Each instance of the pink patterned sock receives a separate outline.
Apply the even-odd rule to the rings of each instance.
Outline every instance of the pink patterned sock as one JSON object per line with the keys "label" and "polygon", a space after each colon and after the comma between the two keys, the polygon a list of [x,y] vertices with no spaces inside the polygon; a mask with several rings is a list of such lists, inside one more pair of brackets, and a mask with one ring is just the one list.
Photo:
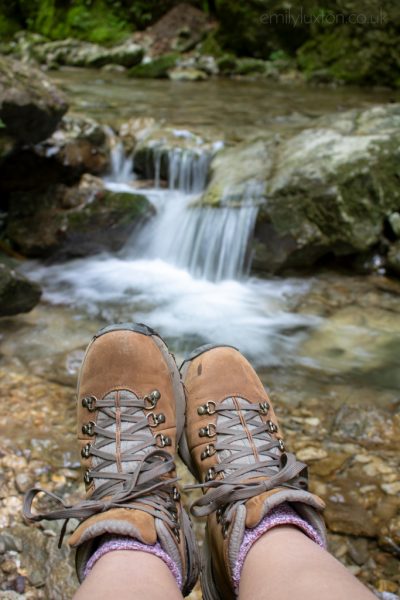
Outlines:
{"label": "pink patterned sock", "polygon": [[233,581],[236,594],[238,593],[241,573],[245,558],[253,544],[265,533],[269,530],[277,526],[284,525],[293,525],[299,528],[312,540],[325,549],[324,543],[318,533],[307,521],[300,517],[296,511],[287,503],[283,503],[269,512],[254,529],[246,529],[233,572]]}
{"label": "pink patterned sock", "polygon": [[102,537],[98,547],[86,564],[83,577],[87,577],[97,561],[103,556],[109,552],[125,550],[140,551],[152,554],[161,558],[168,567],[176,580],[179,589],[182,589],[182,575],[176,563],[162,548],[158,541],[155,545],[144,544],[133,538],[114,535],[106,535]]}

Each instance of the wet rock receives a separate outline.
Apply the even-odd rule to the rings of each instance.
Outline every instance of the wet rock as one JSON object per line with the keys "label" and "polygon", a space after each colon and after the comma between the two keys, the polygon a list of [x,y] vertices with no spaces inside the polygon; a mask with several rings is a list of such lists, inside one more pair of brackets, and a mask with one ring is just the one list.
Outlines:
{"label": "wet rock", "polygon": [[28,312],[33,309],[39,301],[41,296],[41,290],[38,284],[30,281],[23,275],[1,263],[0,264],[0,316],[8,316]]}
{"label": "wet rock", "polygon": [[212,30],[215,26],[209,19],[205,13],[187,3],[180,3],[168,12],[158,21],[143,32],[139,32],[134,35],[135,40],[146,48],[147,53],[152,56],[158,56],[173,52],[185,52],[191,49],[202,40],[204,36]]}
{"label": "wet rock", "polygon": [[176,81],[203,81],[207,79],[207,74],[203,71],[199,69],[182,68],[178,67],[173,69],[168,72],[168,76],[171,80]]}
{"label": "wet rock", "polygon": [[42,201],[42,208],[36,209],[35,195],[24,194],[25,211],[21,211],[22,201],[18,202],[18,209],[10,212],[6,234],[22,254],[26,256],[51,256],[58,259],[85,256],[106,250],[115,251],[121,248],[139,222],[153,214],[153,207],[144,195],[112,192],[104,189],[99,189],[97,183],[93,190],[85,181],[84,187],[66,188],[60,185],[50,189],[47,196]]}
{"label": "wet rock", "polygon": [[63,65],[78,67],[97,68],[107,65],[120,65],[126,67],[132,67],[141,62],[143,55],[143,49],[136,43],[130,40],[112,47],[107,47],[71,38],[54,41],[48,41],[41,37],[33,39],[31,34],[22,31],[16,38],[14,45],[10,48],[13,53],[26,61],[33,60],[52,68]]}
{"label": "wet rock", "polygon": [[[400,153],[398,121],[400,116],[400,104],[376,111],[354,111],[319,121],[316,126],[291,137],[266,141],[265,162],[257,159],[246,171],[246,161],[242,166],[241,158],[255,154],[255,148],[260,147],[260,140],[251,140],[228,151],[215,159],[211,165],[211,179],[202,201],[217,206],[224,203],[227,195],[221,180],[227,180],[226,173],[233,173],[232,188],[252,174],[253,180],[259,182],[259,191],[256,200],[261,203],[255,232],[253,269],[268,272],[278,272],[288,268],[307,268],[323,258],[361,255],[375,248],[382,240],[387,217],[397,209],[400,199],[397,176]],[[249,199],[244,194],[243,203]]]}
{"label": "wet rock", "polygon": [[389,251],[387,258],[387,265],[388,271],[392,274],[397,275],[395,276],[400,277],[400,242],[396,242],[396,243],[392,245]]}
{"label": "wet rock", "polygon": [[36,143],[48,137],[56,128],[61,118],[67,110],[68,106],[63,94],[57,88],[41,71],[34,67],[25,65],[8,57],[0,56],[0,118],[6,126],[0,132],[15,139],[20,143]]}
{"label": "wet rock", "polygon": [[[331,130],[307,130],[282,144],[274,168],[274,173],[267,186],[267,201],[260,211],[256,238],[264,247],[262,257],[256,255],[256,265],[267,270],[278,270],[287,267],[306,267],[330,252],[337,256],[361,253],[378,244],[386,215],[399,203],[395,184],[398,147],[397,132],[392,135],[345,136]],[[277,264],[275,247],[280,254],[280,264]]]}
{"label": "wet rock", "polygon": [[17,491],[18,491],[23,494],[24,493],[31,487],[32,487],[33,483],[32,477],[27,473],[18,473],[15,478],[15,484]]}
{"label": "wet rock", "polygon": [[274,136],[266,136],[249,143],[243,143],[231,148],[225,149],[217,154],[212,161],[210,168],[210,180],[201,200],[202,204],[214,206],[224,205],[239,206],[243,203],[254,202],[259,204],[265,200],[266,177],[272,168],[276,143]]}
{"label": "wet rock", "polygon": [[359,539],[352,539],[348,540],[347,544],[348,548],[348,552],[351,558],[357,565],[361,566],[367,562],[370,556],[367,539],[361,538]]}
{"label": "wet rock", "polygon": [[150,60],[151,59],[145,61],[141,64],[130,69],[128,75],[133,78],[154,78],[158,79],[167,78],[169,71],[175,67],[178,56],[175,54],[166,54],[166,55]]}
{"label": "wet rock", "polygon": [[392,231],[394,235],[398,238],[400,238],[400,213],[398,212],[393,212],[393,213],[389,215],[388,220],[389,223]]}
{"label": "wet rock", "polygon": [[220,148],[222,144],[218,142],[212,143],[189,131],[156,127],[145,129],[142,133],[137,135],[137,141],[134,153],[134,159],[135,171],[147,179],[155,179],[158,186],[161,179],[167,180],[171,188],[178,187],[187,191],[199,191],[203,189],[207,179],[209,165],[212,157]]}
{"label": "wet rock", "polygon": [[57,161],[68,171],[73,171],[74,178],[78,178],[84,173],[99,175],[104,173],[109,168],[109,155],[110,151],[109,140],[105,128],[92,119],[86,117],[66,115],[62,120],[59,126],[50,138],[41,144],[36,146],[35,151],[41,157],[51,157]]}
{"label": "wet rock", "polygon": [[326,510],[324,514],[327,525],[330,531],[343,534],[372,538],[376,536],[376,527],[369,514],[360,504],[352,503],[353,504],[334,502],[328,500]]}
{"label": "wet rock", "polygon": [[5,531],[0,534],[0,543],[4,548],[4,552],[10,552],[8,551],[17,552],[21,552],[22,550],[23,544],[19,538],[13,534],[12,530],[7,531],[9,532]]}

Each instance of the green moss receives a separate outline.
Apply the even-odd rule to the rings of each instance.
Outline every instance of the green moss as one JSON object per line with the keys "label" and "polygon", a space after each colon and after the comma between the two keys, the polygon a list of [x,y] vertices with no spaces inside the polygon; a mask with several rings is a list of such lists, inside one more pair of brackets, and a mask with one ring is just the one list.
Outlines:
{"label": "green moss", "polygon": [[3,42],[5,39],[9,39],[20,29],[20,25],[16,19],[9,18],[5,15],[0,13],[0,38]]}
{"label": "green moss", "polygon": [[220,72],[224,74],[231,74],[235,72],[237,68],[237,61],[236,57],[232,54],[224,54],[221,58],[217,60],[217,65]]}
{"label": "green moss", "polygon": [[68,232],[74,232],[90,230],[91,226],[97,228],[101,222],[108,226],[112,226],[115,222],[119,225],[129,224],[133,221],[151,212],[151,206],[146,196],[138,194],[122,193],[117,193],[106,191],[100,193],[95,200],[80,209],[75,209],[70,211],[63,216],[68,220]]}
{"label": "green moss", "polygon": [[266,72],[266,65],[265,61],[258,59],[248,58],[237,59],[237,63],[235,71],[236,74],[241,75],[262,74]]}
{"label": "green moss", "polygon": [[358,31],[348,24],[334,29],[328,29],[303,45],[298,52],[298,64],[310,80],[321,72],[328,79],[354,84],[388,85],[392,87],[398,87],[397,81],[400,68],[400,51],[398,43],[398,34],[395,28],[377,29],[360,28]]}
{"label": "green moss", "polygon": [[168,75],[168,71],[175,66],[178,56],[177,54],[167,54],[148,63],[143,63],[134,67],[128,71],[128,76],[135,78],[166,78]]}
{"label": "green moss", "polygon": [[216,38],[216,32],[212,31],[204,39],[199,46],[199,50],[201,54],[205,55],[209,55],[213,56],[217,58],[223,56],[224,52]]}

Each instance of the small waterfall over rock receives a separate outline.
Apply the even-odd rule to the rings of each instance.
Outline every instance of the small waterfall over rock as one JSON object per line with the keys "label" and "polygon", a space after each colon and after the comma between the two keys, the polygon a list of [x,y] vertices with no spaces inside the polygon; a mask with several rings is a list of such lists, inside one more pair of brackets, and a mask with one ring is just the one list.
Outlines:
{"label": "small waterfall over rock", "polygon": [[107,179],[107,180],[118,183],[125,183],[135,179],[134,172],[133,155],[127,156],[125,150],[123,143],[119,141],[115,141],[112,146],[110,156],[111,171]]}
{"label": "small waterfall over rock", "polygon": [[167,176],[168,188],[172,190],[175,189],[185,193],[196,193],[200,192],[205,188],[212,156],[207,152],[197,152],[178,148],[174,148],[165,152],[156,150],[153,155],[154,159],[154,172],[155,186],[160,189],[161,179],[161,172]]}
{"label": "small waterfall over rock", "polygon": [[218,207],[204,206],[198,203],[198,197],[170,191],[159,191],[148,195],[157,208],[157,214],[147,225],[127,250],[130,256],[134,255],[152,259],[160,258],[188,271],[194,277],[217,281],[228,279],[239,279],[248,273],[251,261],[250,244],[254,229],[258,210],[256,199],[250,193],[235,206],[223,205]]}
{"label": "small waterfall over rock", "polygon": [[[206,188],[211,160],[214,154],[224,145],[221,141],[203,148],[185,148],[177,147],[167,148],[156,145],[152,148],[146,147],[144,164],[142,154],[139,160],[147,175],[154,177],[154,187],[142,191],[156,207],[157,214],[145,224],[140,231],[136,231],[122,254],[128,259],[159,259],[189,272],[192,277],[211,281],[236,280],[248,274],[251,263],[250,244],[255,225],[261,192],[258,185],[247,185],[241,191],[239,196],[229,189],[225,190],[221,203],[216,207],[200,204],[200,193]],[[106,185],[115,191],[137,192],[129,183],[133,180],[133,157],[127,157],[122,142],[113,140],[111,155],[111,173],[106,179]],[[168,188],[162,187],[160,182],[167,178]],[[192,136],[189,132],[179,131],[180,136]]]}

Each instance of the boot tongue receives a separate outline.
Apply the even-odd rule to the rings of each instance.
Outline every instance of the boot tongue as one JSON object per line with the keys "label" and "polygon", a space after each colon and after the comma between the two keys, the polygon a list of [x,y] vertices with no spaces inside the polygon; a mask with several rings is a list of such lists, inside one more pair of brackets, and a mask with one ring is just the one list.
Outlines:
{"label": "boot tongue", "polygon": [[[271,473],[279,470],[277,466],[269,466],[271,459],[266,452],[258,450],[269,440],[274,439],[266,432],[261,434],[257,437],[253,437],[252,433],[255,429],[264,424],[259,414],[252,411],[242,410],[248,408],[251,403],[243,398],[237,397],[229,397],[219,405],[229,410],[226,413],[222,412],[218,412],[217,423],[218,429],[223,428],[229,429],[229,433],[218,433],[218,441],[227,445],[231,444],[244,450],[251,448],[252,452],[246,456],[242,456],[229,462],[229,465],[244,466],[265,461]],[[238,450],[225,449],[218,452],[222,461],[239,454]],[[245,433],[242,438],[234,442],[231,441],[231,434]],[[260,473],[255,471],[246,474],[246,479],[253,477],[260,477]],[[279,457],[281,453],[278,448],[267,451]],[[227,475],[232,474],[235,470],[228,468],[224,470]],[[237,420],[239,416],[240,422],[233,426],[231,424],[233,419]]]}
{"label": "boot tongue", "polygon": [[[133,392],[126,390],[110,391],[103,399],[113,402],[113,406],[107,410],[108,415],[100,410],[97,421],[98,426],[112,433],[114,439],[110,439],[109,443],[104,443],[101,450],[115,457],[115,460],[109,464],[104,463],[103,459],[94,456],[92,460],[92,467],[94,468],[100,465],[100,471],[111,472],[133,473],[145,456],[151,452],[153,448],[150,445],[145,448],[137,451],[136,447],[146,441],[153,442],[154,440],[152,433],[148,427],[142,429],[135,434],[136,441],[126,441],[120,439],[121,434],[134,427],[134,422],[123,421],[124,415],[129,412],[131,420],[137,422],[147,418],[142,408],[136,408],[121,406],[121,403],[127,400],[138,400],[138,398]],[[135,460],[131,460],[126,462],[121,462],[121,455],[127,452],[135,456]],[[96,478],[95,481],[96,488],[106,482],[106,480]],[[97,435],[97,443],[101,439],[105,442],[107,438],[102,438]],[[112,424],[107,424],[112,416]]]}

